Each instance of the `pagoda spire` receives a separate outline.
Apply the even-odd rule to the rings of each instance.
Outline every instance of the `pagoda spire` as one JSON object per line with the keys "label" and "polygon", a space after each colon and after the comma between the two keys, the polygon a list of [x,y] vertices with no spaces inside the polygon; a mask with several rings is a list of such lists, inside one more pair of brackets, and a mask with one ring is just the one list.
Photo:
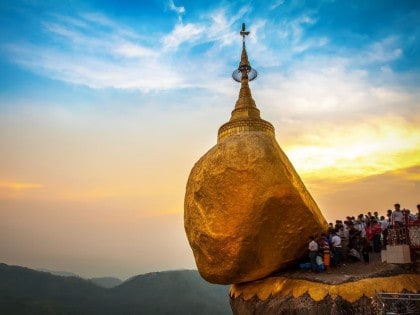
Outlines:
{"label": "pagoda spire", "polygon": [[238,108],[242,108],[251,107],[256,108],[256,105],[251,93],[248,82],[254,80],[257,76],[257,71],[251,67],[246,49],[245,38],[251,33],[245,29],[245,23],[242,24],[242,29],[240,33],[243,39],[242,42],[242,48],[241,59],[238,67],[232,74],[232,78],[236,81],[241,83],[241,88],[239,93],[239,97],[235,105],[235,109]]}
{"label": "pagoda spire", "polygon": [[245,29],[245,25],[243,22],[240,34],[243,38],[242,43],[242,50],[241,57],[238,68],[232,73],[232,78],[236,81],[241,83],[241,87],[239,93],[234,109],[231,114],[230,120],[219,128],[218,137],[218,141],[219,141],[231,135],[244,131],[263,131],[274,135],[274,127],[268,122],[261,119],[259,110],[256,105],[255,100],[253,99],[249,85],[249,81],[254,80],[257,76],[257,71],[251,67],[246,49],[245,38],[251,33]]}

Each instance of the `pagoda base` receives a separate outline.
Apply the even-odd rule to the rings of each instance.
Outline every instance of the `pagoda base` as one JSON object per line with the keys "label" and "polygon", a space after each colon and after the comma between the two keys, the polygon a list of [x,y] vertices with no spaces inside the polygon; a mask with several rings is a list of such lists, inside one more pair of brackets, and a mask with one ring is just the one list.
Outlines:
{"label": "pagoda base", "polygon": [[230,303],[234,315],[260,314],[268,315],[275,314],[300,314],[304,315],[333,314],[377,314],[381,309],[376,297],[379,292],[398,293],[420,293],[420,274],[402,274],[394,276],[370,278],[336,284],[331,284],[299,279],[292,279],[285,277],[272,277],[247,283],[232,285],[230,292]]}

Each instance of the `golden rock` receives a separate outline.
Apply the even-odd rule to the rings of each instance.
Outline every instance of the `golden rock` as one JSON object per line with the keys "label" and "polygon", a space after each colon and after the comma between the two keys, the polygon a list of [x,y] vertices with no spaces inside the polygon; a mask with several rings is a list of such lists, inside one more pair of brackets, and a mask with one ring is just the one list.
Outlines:
{"label": "golden rock", "polygon": [[248,83],[248,75],[253,70],[249,64],[244,43],[239,67],[235,74],[240,76],[241,88],[238,99],[229,122],[219,128],[218,143],[203,156],[194,166],[189,177],[186,190],[184,209],[184,221],[186,233],[199,271],[202,277],[212,283],[224,284],[239,283],[259,279],[289,265],[306,253],[309,236],[319,234],[326,230],[327,224],[319,209],[290,162],[275,140],[273,126],[268,122],[260,118],[260,114],[251,95]]}

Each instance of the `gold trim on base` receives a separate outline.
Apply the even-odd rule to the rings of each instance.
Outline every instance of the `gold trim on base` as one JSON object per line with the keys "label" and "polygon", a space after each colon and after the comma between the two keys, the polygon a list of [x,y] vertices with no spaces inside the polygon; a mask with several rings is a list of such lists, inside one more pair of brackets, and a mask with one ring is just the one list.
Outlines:
{"label": "gold trim on base", "polygon": [[243,300],[248,300],[256,296],[263,302],[271,296],[279,295],[284,297],[290,295],[297,299],[307,292],[313,300],[318,302],[326,298],[328,294],[334,300],[339,296],[352,304],[363,296],[372,297],[375,295],[375,291],[381,292],[396,293],[406,292],[415,293],[419,293],[420,289],[420,275],[416,274],[403,274],[395,276],[371,278],[334,285],[309,281],[310,280],[292,279],[284,277],[274,277],[242,284],[235,284],[231,286],[229,297],[236,298],[242,296]]}

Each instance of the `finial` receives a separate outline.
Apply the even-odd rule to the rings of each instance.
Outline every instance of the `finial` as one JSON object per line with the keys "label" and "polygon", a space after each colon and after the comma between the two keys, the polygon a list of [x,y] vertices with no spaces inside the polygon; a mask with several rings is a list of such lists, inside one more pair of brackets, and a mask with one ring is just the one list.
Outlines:
{"label": "finial", "polygon": [[242,28],[240,34],[243,38],[243,43],[245,43],[245,36],[249,35],[250,32],[249,31],[245,31],[245,23],[242,23]]}
{"label": "finial", "polygon": [[250,34],[250,32],[246,30],[245,23],[242,23],[242,27],[240,33],[240,34],[243,38],[243,45],[242,49],[241,60],[238,69],[236,70],[232,73],[232,77],[235,81],[240,82],[244,79],[248,79],[248,81],[250,81],[254,80],[257,76],[257,71],[251,67],[248,58],[246,50],[245,40],[246,36]]}

